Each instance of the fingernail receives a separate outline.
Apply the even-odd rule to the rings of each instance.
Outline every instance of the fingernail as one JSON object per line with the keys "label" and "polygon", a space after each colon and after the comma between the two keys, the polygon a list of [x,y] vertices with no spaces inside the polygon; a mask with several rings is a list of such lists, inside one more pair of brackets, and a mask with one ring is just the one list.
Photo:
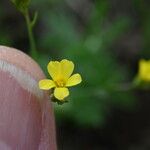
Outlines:
{"label": "fingernail", "polygon": [[47,93],[45,93],[38,88],[38,80],[44,77],[44,76],[41,70],[38,66],[33,60],[23,53],[11,48],[0,46],[0,101],[1,105],[0,106],[0,149],[4,146],[3,150],[7,149],[16,150],[56,150],[55,128],[53,110]]}

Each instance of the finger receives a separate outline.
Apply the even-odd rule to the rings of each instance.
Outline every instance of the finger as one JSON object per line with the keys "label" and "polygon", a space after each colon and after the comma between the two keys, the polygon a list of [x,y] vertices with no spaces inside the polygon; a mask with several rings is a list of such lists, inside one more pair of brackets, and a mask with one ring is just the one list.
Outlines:
{"label": "finger", "polygon": [[0,46],[0,149],[7,150],[56,150],[55,129],[53,112],[51,104],[49,100],[49,96],[38,88],[38,81],[44,77],[43,73],[39,67],[33,60],[23,53],[14,49],[2,46]]}

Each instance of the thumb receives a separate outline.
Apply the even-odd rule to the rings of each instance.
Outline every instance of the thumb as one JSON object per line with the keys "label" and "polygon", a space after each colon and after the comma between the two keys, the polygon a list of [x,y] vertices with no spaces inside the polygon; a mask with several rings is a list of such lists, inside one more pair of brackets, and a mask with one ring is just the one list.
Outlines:
{"label": "thumb", "polygon": [[0,45],[0,150],[56,150],[55,130],[53,110],[50,102],[48,94],[42,91],[38,87],[38,81],[43,78],[45,78],[43,73],[37,64],[33,60],[23,53],[12,48],[5,47]]}

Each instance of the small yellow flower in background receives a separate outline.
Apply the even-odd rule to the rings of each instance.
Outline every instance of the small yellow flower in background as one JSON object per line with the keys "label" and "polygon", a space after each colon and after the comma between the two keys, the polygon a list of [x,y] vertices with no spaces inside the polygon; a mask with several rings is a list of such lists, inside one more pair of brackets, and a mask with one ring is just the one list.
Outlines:
{"label": "small yellow flower in background", "polygon": [[138,75],[139,79],[146,82],[150,82],[150,60],[145,60],[143,59],[139,61],[139,71]]}
{"label": "small yellow flower in background", "polygon": [[54,88],[54,97],[60,101],[63,101],[68,95],[69,97],[69,92],[68,87],[70,87],[79,84],[82,80],[80,74],[76,74],[72,75],[74,68],[74,64],[73,62],[66,59],[63,59],[63,60],[59,62],[60,61],[50,61],[47,67],[49,73],[52,79],[53,80],[48,79],[44,79],[39,81],[39,88],[44,90],[48,90]]}

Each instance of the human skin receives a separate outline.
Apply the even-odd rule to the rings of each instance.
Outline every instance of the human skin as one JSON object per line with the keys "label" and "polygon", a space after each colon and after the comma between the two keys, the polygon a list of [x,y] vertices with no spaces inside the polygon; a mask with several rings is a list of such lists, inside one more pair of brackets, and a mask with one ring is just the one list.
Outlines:
{"label": "human skin", "polygon": [[56,144],[55,129],[54,116],[51,102],[50,102],[48,93],[43,91],[38,88],[38,81],[45,78],[44,74],[38,65],[28,56],[22,52],[15,49],[3,46],[0,46],[0,150],[56,150]]}

